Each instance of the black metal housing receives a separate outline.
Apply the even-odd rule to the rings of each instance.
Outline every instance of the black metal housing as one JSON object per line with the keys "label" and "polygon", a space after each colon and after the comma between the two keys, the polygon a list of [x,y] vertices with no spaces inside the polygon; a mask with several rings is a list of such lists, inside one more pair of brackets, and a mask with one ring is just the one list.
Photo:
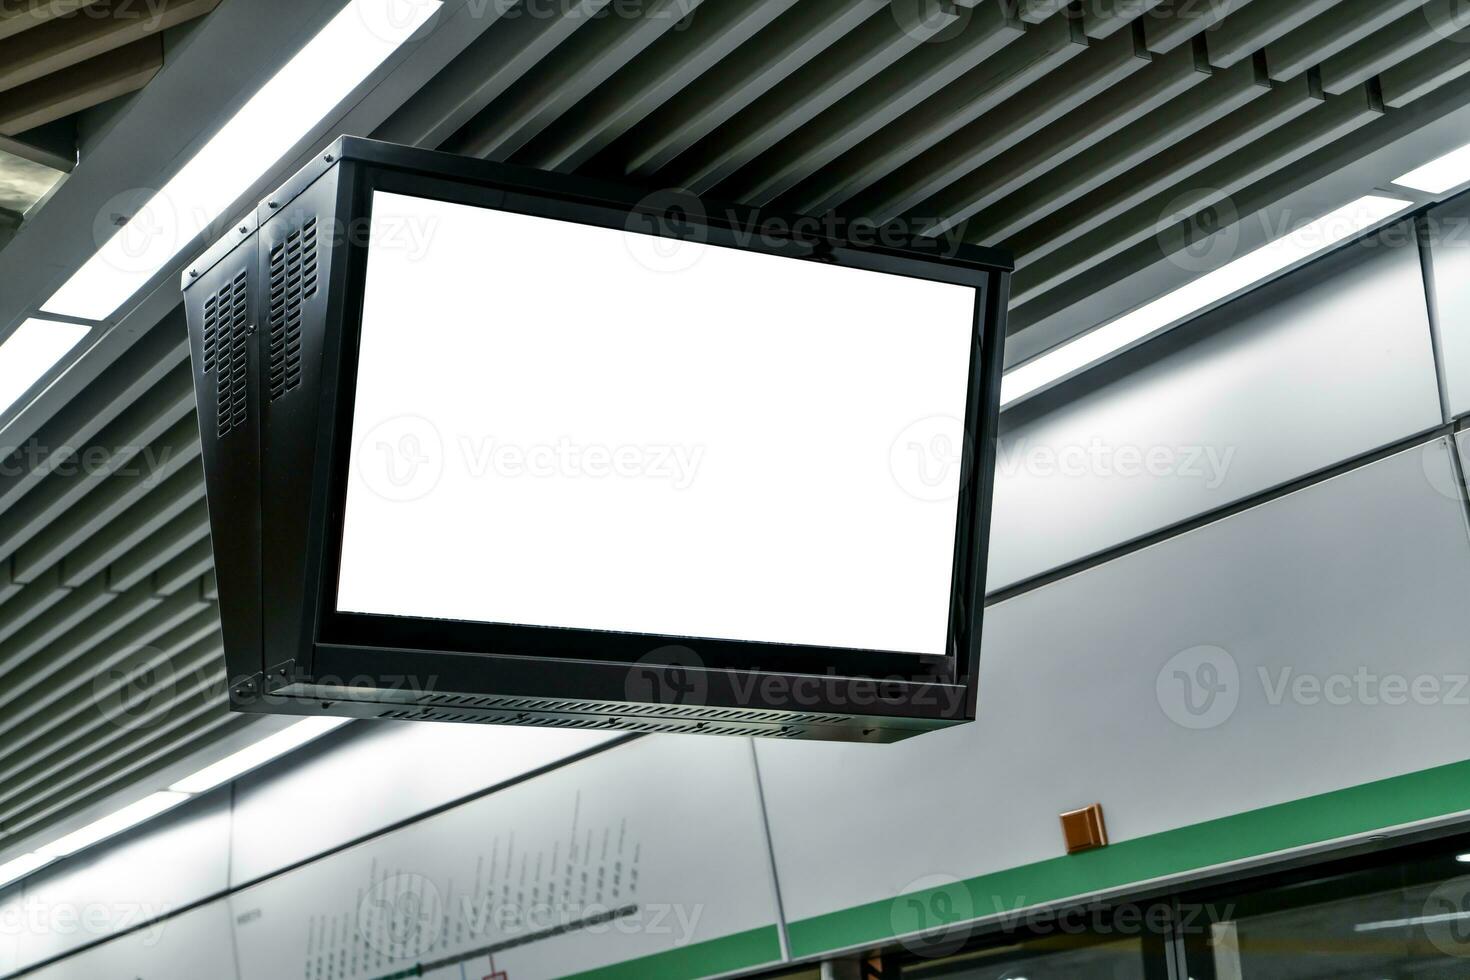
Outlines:
{"label": "black metal housing", "polygon": [[[1010,261],[1000,253],[930,238],[880,237],[884,244],[858,244],[826,234],[818,221],[785,219],[666,192],[549,173],[345,136],[258,206],[255,214],[207,251],[185,274],[184,282],[232,706],[237,711],[885,742],[973,720]],[[665,235],[974,286],[977,300],[947,655],[941,657],[679,637],[347,614],[334,609],[372,192],[377,189],[620,228]],[[782,237],[740,235],[755,222],[790,230]]]}

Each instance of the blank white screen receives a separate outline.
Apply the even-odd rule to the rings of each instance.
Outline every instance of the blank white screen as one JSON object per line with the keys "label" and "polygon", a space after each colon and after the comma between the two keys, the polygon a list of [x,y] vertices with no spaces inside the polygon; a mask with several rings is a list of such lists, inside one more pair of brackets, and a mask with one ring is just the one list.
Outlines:
{"label": "blank white screen", "polygon": [[630,232],[378,192],[373,207],[338,600],[341,611],[937,654],[945,652],[959,480],[958,466],[942,469],[940,493],[912,494],[895,475],[889,458],[902,434],[928,419],[964,417],[975,297],[971,288],[684,242],[675,261],[647,260],[647,246],[668,243]]}

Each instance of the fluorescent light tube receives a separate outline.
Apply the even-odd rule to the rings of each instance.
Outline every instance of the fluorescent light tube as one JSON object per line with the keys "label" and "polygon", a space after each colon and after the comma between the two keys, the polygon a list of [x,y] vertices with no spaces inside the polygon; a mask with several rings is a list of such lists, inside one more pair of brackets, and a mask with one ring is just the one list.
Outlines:
{"label": "fluorescent light tube", "polygon": [[35,853],[30,853],[19,857],[0,866],[0,888],[23,878],[49,863],[51,859]]}
{"label": "fluorescent light tube", "polygon": [[88,334],[90,327],[78,324],[32,318],[25,321],[0,345],[0,412],[7,410]]}
{"label": "fluorescent light tube", "polygon": [[187,794],[169,791],[160,791],[38,849],[36,855],[49,859],[64,857],[82,850],[144,822],[189,799]]}
{"label": "fluorescent light tube", "polygon": [[1001,405],[1007,405],[1095,364],[1112,355],[1209,308],[1355,236],[1411,206],[1409,202],[1370,194],[1228,263],[1135,310],[1109,322],[1006,373],[1002,387]]}
{"label": "fluorescent light tube", "polygon": [[307,718],[217,762],[175,784],[170,789],[175,792],[191,794],[203,793],[273,760],[335,729],[350,719],[341,718]]}
{"label": "fluorescent light tube", "polygon": [[205,230],[262,175],[274,166],[442,6],[440,0],[352,0],[232,117],[187,163],[42,306],[43,311],[99,321],[112,315],[200,233]]}
{"label": "fluorescent light tube", "polygon": [[1393,182],[1432,195],[1441,194],[1470,181],[1470,143],[1411,171]]}

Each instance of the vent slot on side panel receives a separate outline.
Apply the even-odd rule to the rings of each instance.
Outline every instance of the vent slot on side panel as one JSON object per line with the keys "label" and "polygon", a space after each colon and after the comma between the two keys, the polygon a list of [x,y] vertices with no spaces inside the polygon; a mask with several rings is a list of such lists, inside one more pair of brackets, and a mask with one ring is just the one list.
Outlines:
{"label": "vent slot on side panel", "polygon": [[212,370],[216,372],[217,414],[217,434],[222,437],[245,422],[247,415],[246,383],[247,343],[250,330],[247,302],[247,270],[242,270],[233,279],[205,301],[202,368],[206,374]]}
{"label": "vent slot on side panel", "polygon": [[317,293],[318,286],[317,219],[311,216],[302,227],[271,248],[269,264],[270,289],[268,386],[270,400],[278,399],[300,385],[301,378],[301,325],[303,304]]}

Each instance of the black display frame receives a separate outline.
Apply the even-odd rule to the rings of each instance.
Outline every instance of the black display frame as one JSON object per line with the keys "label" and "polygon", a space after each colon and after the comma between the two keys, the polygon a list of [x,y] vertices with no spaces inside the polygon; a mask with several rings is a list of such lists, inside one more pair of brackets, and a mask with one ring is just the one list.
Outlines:
{"label": "black display frame", "polygon": [[[833,237],[822,223],[626,184],[550,173],[344,136],[263,203],[242,236],[259,239],[257,320],[273,306],[264,281],[270,258],[301,213],[331,211],[333,236],[324,264],[325,298],[306,318],[307,354],[318,348],[321,381],[308,385],[316,410],[280,408],[252,385],[261,420],[258,450],[262,494],[258,511],[261,649],[259,672],[232,687],[232,704],[241,710],[367,715],[384,705],[414,705],[443,717],[446,703],[465,709],[463,720],[549,723],[548,715],[595,713],[598,725],[630,727],[629,718],[705,717],[691,731],[739,720],[757,734],[883,741],[974,718],[1010,261],[1004,254],[935,238],[906,238],[890,227],[869,243]],[[960,487],[945,656],[773,643],[339,612],[336,601],[356,389],[357,349],[366,281],[373,195],[379,191],[447,201],[960,285],[976,290]],[[186,279],[186,298],[200,276],[212,282],[244,243],[226,236]],[[206,468],[216,552],[221,560],[221,480],[208,478],[216,450],[206,432]],[[272,513],[296,507],[286,546],[276,538]],[[230,616],[225,616],[227,657],[233,677],[249,655],[232,654]],[[390,683],[404,677],[433,679],[432,694]],[[188,304],[197,364],[202,359],[196,300]],[[294,440],[297,468],[283,465],[286,444]],[[802,719],[823,715],[815,727]]]}

